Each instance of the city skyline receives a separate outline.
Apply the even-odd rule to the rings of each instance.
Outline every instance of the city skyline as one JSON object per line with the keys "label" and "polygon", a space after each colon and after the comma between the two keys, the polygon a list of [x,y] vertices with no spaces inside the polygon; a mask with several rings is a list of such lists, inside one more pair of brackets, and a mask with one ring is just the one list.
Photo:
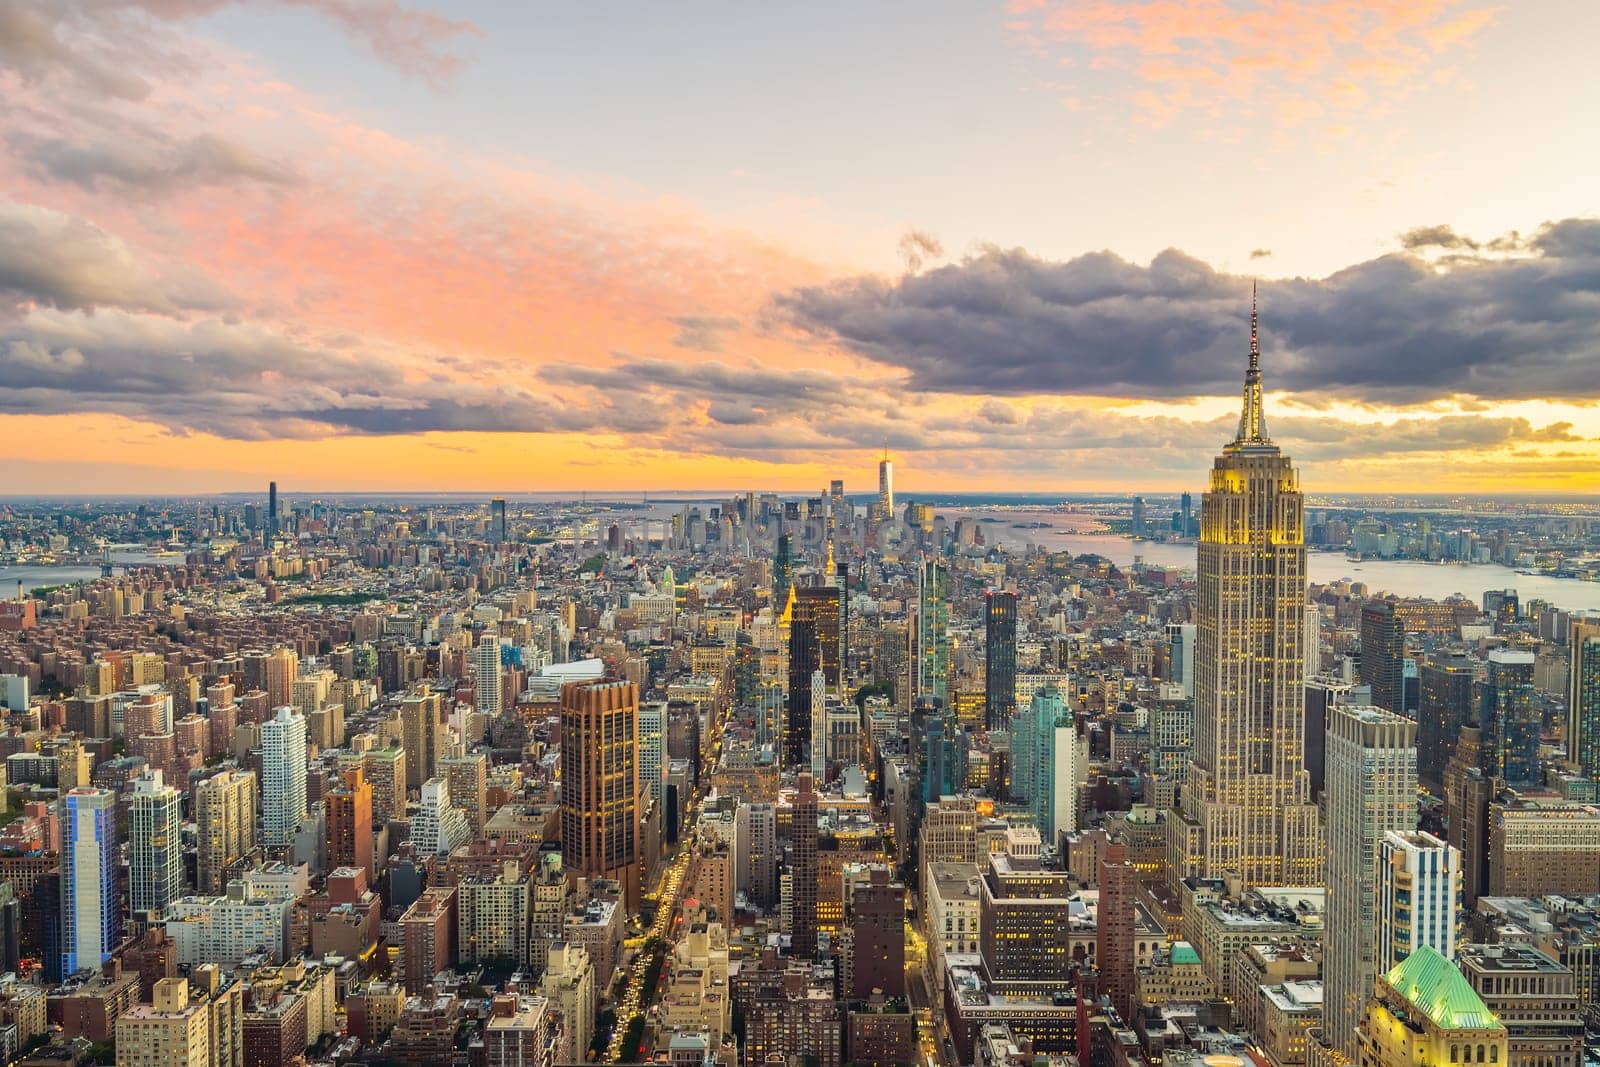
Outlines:
{"label": "city skyline", "polygon": [[[299,491],[813,489],[838,476],[865,488],[886,445],[902,468],[902,489],[1179,490],[1202,478],[1210,445],[1229,424],[1252,278],[1261,280],[1263,365],[1276,436],[1324,491],[1592,490],[1600,481],[1594,265],[1600,253],[1593,139],[1571,136],[1600,93],[1580,72],[1600,11],[1574,0],[1494,7],[1471,0],[1336,5],[943,3],[921,9],[914,34],[892,11],[823,7],[798,20],[780,11],[524,11],[491,4],[227,3],[61,5],[19,0],[0,29],[0,176],[0,422],[12,492],[217,492],[277,479]],[[826,80],[815,77],[818,49],[839,54]]]}

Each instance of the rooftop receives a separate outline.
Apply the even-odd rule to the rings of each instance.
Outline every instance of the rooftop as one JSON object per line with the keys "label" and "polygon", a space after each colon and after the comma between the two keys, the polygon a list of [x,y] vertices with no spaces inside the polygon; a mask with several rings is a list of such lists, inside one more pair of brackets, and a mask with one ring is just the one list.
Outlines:
{"label": "rooftop", "polygon": [[1387,973],[1385,979],[1391,987],[1442,1029],[1482,1029],[1497,1026],[1498,1022],[1456,966],[1429,945],[1423,945]]}

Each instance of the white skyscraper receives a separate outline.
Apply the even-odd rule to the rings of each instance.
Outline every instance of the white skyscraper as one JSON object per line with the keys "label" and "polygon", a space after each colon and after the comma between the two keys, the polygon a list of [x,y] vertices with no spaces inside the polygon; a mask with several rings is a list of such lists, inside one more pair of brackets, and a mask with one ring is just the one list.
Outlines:
{"label": "white skyscraper", "polygon": [[827,730],[827,689],[826,674],[818,669],[811,674],[811,726],[810,769],[817,782],[826,781],[828,735]]}
{"label": "white skyscraper", "polygon": [[1172,623],[1167,625],[1167,636],[1171,655],[1170,681],[1182,686],[1184,698],[1192,700],[1195,695],[1195,650],[1197,627],[1191,623]]}
{"label": "white skyscraper", "polygon": [[91,787],[73,788],[61,801],[62,842],[63,852],[61,859],[62,931],[61,943],[62,976],[81,970],[98,971],[121,939],[121,910],[115,894],[117,846],[115,834],[115,792]]}
{"label": "white skyscraper", "polygon": [[178,790],[164,784],[162,771],[148,770],[135,780],[129,820],[129,904],[132,915],[161,915],[172,901],[184,894],[181,848],[181,796]]}
{"label": "white skyscraper", "polygon": [[422,785],[419,812],[411,827],[411,840],[420,855],[446,855],[456,848],[469,842],[472,836],[470,824],[464,812],[452,805],[447,779],[431,778]]}
{"label": "white skyscraper", "polygon": [[1329,1046],[1353,1062],[1358,1056],[1358,1025],[1375,985],[1377,973],[1378,865],[1380,843],[1390,831],[1413,832],[1418,820],[1416,723],[1376,706],[1338,705],[1328,711],[1326,756],[1327,851],[1324,992],[1324,1033]]}
{"label": "white skyscraper", "polygon": [[1429,945],[1448,959],[1456,959],[1462,887],[1461,857],[1459,851],[1431,834],[1419,831],[1390,831],[1381,842],[1377,873],[1378,927],[1376,970],[1384,974],[1422,945]]}
{"label": "white skyscraper", "polygon": [[498,716],[502,707],[501,642],[499,637],[494,635],[483,635],[471,652],[470,661],[477,711],[488,717]]}
{"label": "white skyscraper", "polygon": [[638,769],[640,787],[651,795],[658,804],[662,803],[665,795],[667,704],[657,701],[641,705],[638,715]]}
{"label": "white skyscraper", "polygon": [[305,718],[290,707],[278,707],[274,717],[261,725],[263,785],[262,804],[262,843],[267,848],[292,846],[296,832],[307,813],[306,795],[307,775],[307,730]]}

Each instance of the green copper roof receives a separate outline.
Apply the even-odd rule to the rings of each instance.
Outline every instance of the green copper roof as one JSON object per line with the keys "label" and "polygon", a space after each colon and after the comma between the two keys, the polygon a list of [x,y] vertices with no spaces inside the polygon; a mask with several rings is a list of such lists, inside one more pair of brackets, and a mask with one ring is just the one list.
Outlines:
{"label": "green copper roof", "polygon": [[1174,965],[1181,964],[1199,964],[1201,961],[1196,951],[1188,941],[1176,941],[1171,945],[1170,954],[1171,961]]}
{"label": "green copper roof", "polygon": [[1480,1029],[1497,1025],[1497,1020],[1455,965],[1431,946],[1423,945],[1394,967],[1385,977],[1390,985],[1442,1029]]}

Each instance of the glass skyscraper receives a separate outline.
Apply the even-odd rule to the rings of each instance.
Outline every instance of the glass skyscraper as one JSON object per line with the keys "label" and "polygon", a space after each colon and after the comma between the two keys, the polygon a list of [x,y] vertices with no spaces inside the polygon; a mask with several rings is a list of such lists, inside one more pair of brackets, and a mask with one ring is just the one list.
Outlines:
{"label": "glass skyscraper", "polygon": [[62,977],[80,970],[97,971],[122,939],[122,918],[116,891],[117,844],[115,836],[115,792],[91,787],[73,788],[62,801],[61,916]]}
{"label": "glass skyscraper", "polygon": [[986,599],[985,711],[987,728],[992,731],[1007,729],[1016,710],[1016,664],[1017,598],[1016,593],[996,590],[988,593]]}

